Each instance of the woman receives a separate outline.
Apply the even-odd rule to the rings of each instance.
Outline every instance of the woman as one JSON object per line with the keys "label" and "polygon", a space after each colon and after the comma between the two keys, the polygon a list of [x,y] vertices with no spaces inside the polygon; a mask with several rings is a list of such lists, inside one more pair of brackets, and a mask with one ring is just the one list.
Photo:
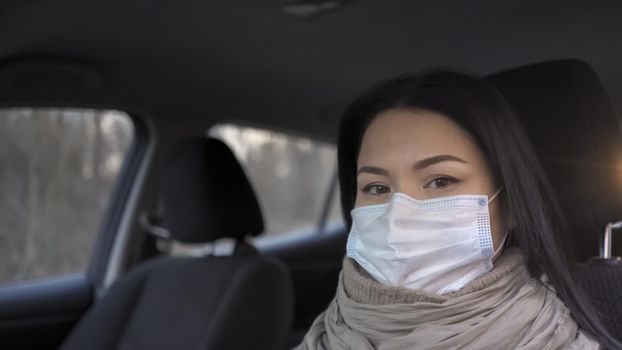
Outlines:
{"label": "woman", "polygon": [[340,128],[338,151],[342,207],[350,232],[336,296],[326,311],[315,320],[299,349],[576,349],[620,348],[620,344],[607,333],[589,302],[572,281],[562,249],[560,214],[547,181],[517,120],[501,95],[486,81],[458,73],[437,71],[414,75],[407,75],[375,86],[353,102],[346,112]]}

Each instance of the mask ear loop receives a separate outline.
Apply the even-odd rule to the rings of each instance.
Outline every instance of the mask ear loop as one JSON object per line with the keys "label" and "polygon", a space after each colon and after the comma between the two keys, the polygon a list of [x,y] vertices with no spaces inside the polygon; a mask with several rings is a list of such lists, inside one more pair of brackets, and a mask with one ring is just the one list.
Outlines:
{"label": "mask ear loop", "polygon": [[[510,231],[506,231],[506,232],[503,239],[500,244],[494,252],[492,259],[494,261],[502,251]],[[491,203],[499,194],[502,190],[501,186],[493,195],[488,201],[488,203]]]}
{"label": "mask ear loop", "polygon": [[499,194],[502,190],[502,187],[500,187],[490,198],[488,201],[488,203],[491,203]]}

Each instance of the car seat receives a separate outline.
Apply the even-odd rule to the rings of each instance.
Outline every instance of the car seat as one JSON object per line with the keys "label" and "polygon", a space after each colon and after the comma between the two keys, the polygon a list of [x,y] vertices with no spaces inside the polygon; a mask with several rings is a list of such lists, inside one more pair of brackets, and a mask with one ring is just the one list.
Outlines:
{"label": "car seat", "polygon": [[614,113],[603,87],[596,74],[588,64],[577,60],[560,60],[526,66],[494,74],[488,78],[505,96],[516,112],[532,142],[556,194],[567,222],[569,236],[577,263],[572,267],[575,277],[592,299],[604,322],[614,336],[622,340],[622,299],[619,292],[622,288],[622,265],[617,257],[622,254],[622,237],[613,240],[612,257],[607,259],[593,258],[603,251],[601,238],[608,223],[622,220],[622,134],[619,122]]}
{"label": "car seat", "polygon": [[286,267],[276,259],[259,254],[253,247],[245,242],[245,237],[257,235],[263,231],[263,220],[256,197],[241,167],[228,147],[219,140],[202,137],[186,141],[177,147],[167,166],[163,192],[165,203],[164,219],[173,240],[186,243],[199,243],[212,242],[222,238],[232,238],[238,242],[231,256],[179,257],[156,257],[138,265],[114,284],[80,321],[61,347],[66,350],[83,349],[156,350],[163,349],[282,349],[291,324],[293,309],[292,283]]}

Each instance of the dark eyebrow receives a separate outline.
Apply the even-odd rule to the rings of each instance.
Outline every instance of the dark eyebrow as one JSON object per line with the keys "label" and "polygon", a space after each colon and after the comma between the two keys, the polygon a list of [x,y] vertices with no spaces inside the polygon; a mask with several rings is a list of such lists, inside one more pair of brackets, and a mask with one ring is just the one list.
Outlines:
{"label": "dark eyebrow", "polygon": [[361,174],[363,172],[380,175],[387,176],[389,176],[389,172],[385,169],[373,166],[362,166],[358,171],[357,175]]}
{"label": "dark eyebrow", "polygon": [[439,155],[428,158],[421,160],[414,164],[413,168],[416,170],[420,170],[427,167],[441,162],[448,161],[453,161],[460,162],[466,164],[468,163],[462,159],[452,155],[445,154],[443,155]]}

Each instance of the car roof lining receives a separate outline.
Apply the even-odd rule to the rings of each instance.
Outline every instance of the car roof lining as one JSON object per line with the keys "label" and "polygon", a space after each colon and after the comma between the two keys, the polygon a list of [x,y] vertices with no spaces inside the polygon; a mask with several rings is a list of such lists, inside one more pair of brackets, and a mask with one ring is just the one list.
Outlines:
{"label": "car roof lining", "polygon": [[[121,1],[87,2],[76,0],[10,2],[0,4],[0,58],[25,57],[57,57],[87,62],[106,77],[106,90],[94,97],[81,99],[120,105],[127,105],[146,110],[157,119],[173,124],[178,120],[187,125],[207,126],[227,120],[243,120],[330,138],[335,138],[339,116],[346,103],[362,89],[375,81],[409,71],[432,67],[454,67],[482,75],[525,64],[561,58],[576,58],[588,62],[599,73],[615,105],[622,93],[622,67],[612,57],[622,49],[618,34],[622,29],[618,16],[622,8],[620,2],[540,2],[532,0],[501,6],[495,0],[479,0],[448,5],[444,2],[394,1],[380,4],[374,1],[348,1],[338,9],[312,19],[303,20],[282,14],[281,8],[291,1],[193,1],[174,2],[161,0],[130,2]],[[0,92],[0,101],[12,100],[10,94]]]}

